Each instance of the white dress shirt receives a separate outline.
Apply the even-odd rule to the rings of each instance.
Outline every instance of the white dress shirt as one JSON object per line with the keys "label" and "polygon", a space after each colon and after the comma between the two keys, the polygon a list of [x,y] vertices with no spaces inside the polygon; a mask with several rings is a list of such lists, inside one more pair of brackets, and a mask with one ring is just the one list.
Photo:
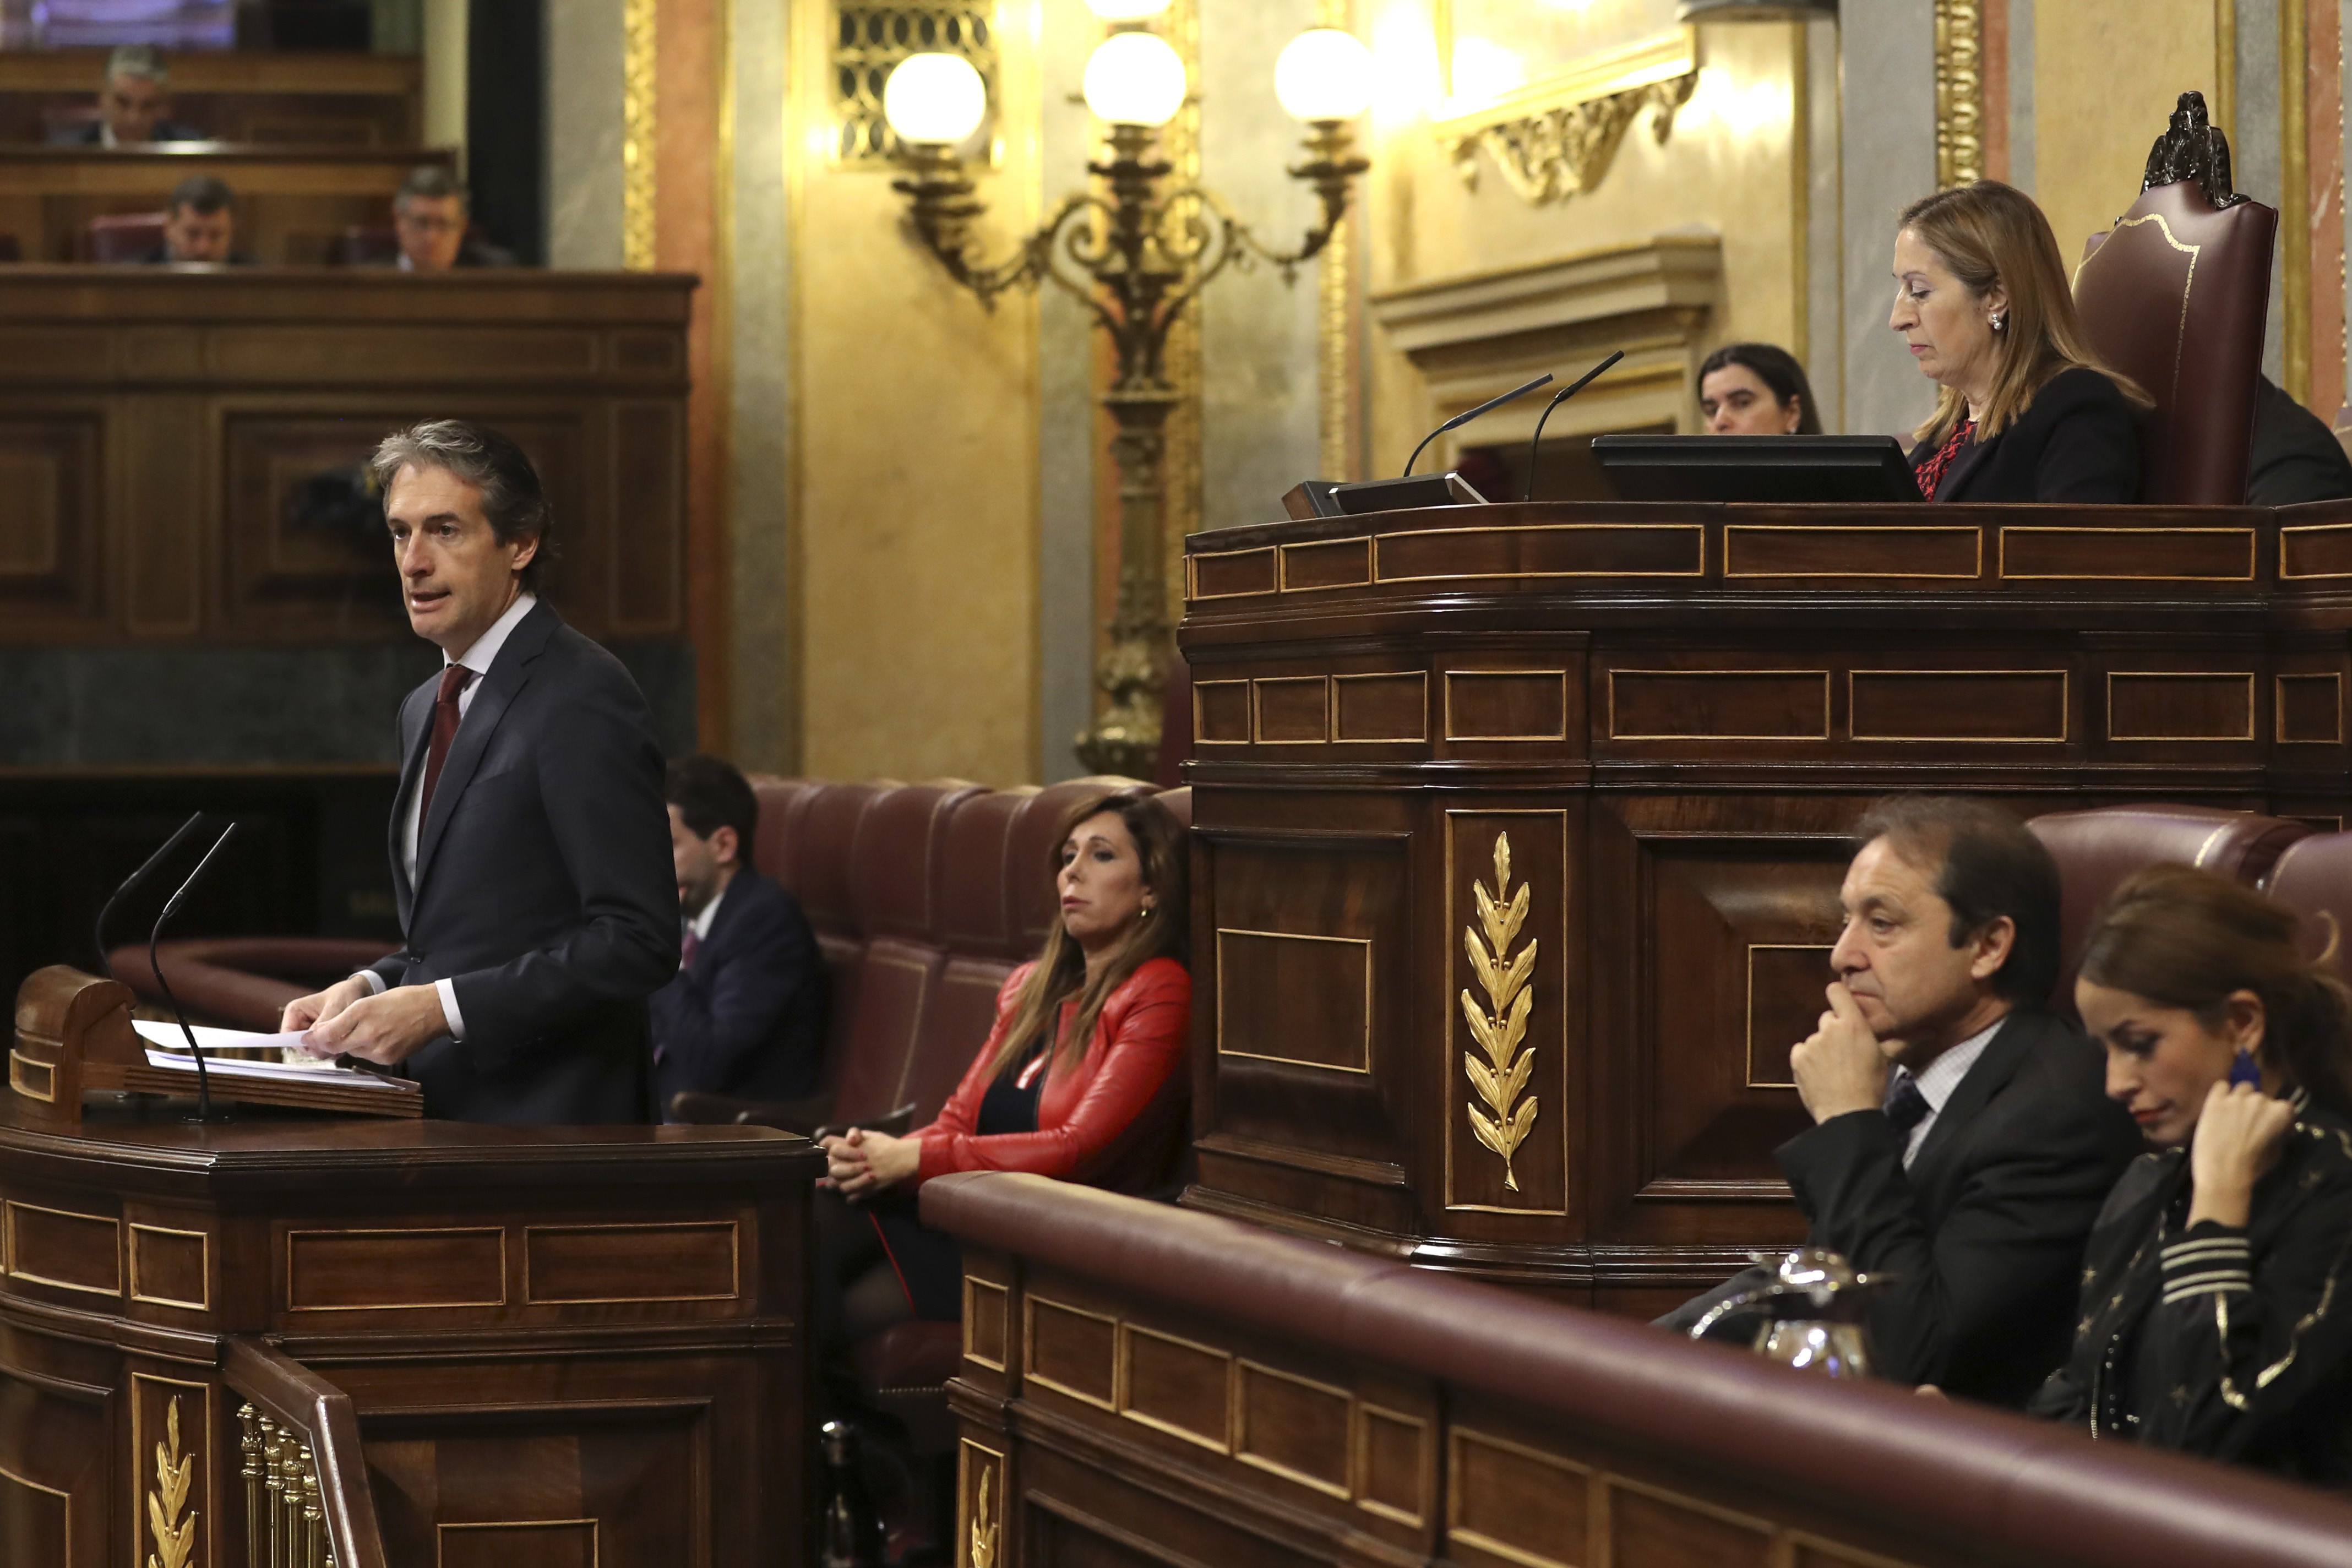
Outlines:
{"label": "white dress shirt", "polygon": [[[525,592],[462,654],[452,659],[445,656],[445,671],[450,664],[462,665],[475,674],[462,689],[457,698],[461,732],[463,721],[502,647],[517,625],[536,605],[536,595]],[[414,895],[421,821],[423,768],[403,804],[403,863]],[[434,982],[452,1038],[463,1040],[466,1031],[450,977]],[[368,982],[373,994],[384,990],[384,981],[371,968],[357,972]]]}
{"label": "white dress shirt", "polygon": [[698,944],[707,940],[717,911],[726,894],[727,889],[731,883],[731,877],[729,883],[721,887],[705,904],[694,918],[682,921],[685,930],[690,931]]}
{"label": "white dress shirt", "polygon": [[[1944,1052],[1914,1078],[1919,1091],[1928,1107],[1927,1113],[1911,1128],[1904,1157],[1905,1168],[1909,1168],[1952,1094],[2000,1027],[2009,1020],[2006,1015],[1991,1026]],[[1908,1068],[1896,1068],[1896,1074],[1908,1075]]]}

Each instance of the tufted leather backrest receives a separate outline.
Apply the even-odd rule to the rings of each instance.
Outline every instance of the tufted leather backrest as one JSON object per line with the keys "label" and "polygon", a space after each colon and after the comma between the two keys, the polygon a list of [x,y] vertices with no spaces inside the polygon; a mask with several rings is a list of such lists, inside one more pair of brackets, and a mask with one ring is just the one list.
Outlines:
{"label": "tufted leather backrest", "polygon": [[2118,806],[2043,815],[2026,824],[2055,858],[2062,878],[2062,967],[2053,1005],[2066,1016],[2074,1016],[2073,988],[2083,941],[2092,918],[2118,885],[2138,870],[2154,864],[2184,864],[2213,870],[2251,885],[2258,885],[2288,847],[2311,832],[2303,824],[2252,814],[2196,805]]}
{"label": "tufted leather backrest", "polygon": [[2155,409],[2143,420],[2142,503],[2239,505],[2244,501],[2256,385],[2263,353],[2277,212],[2250,200],[2217,209],[2197,182],[2185,180],[2147,189],[2084,260],[2074,277],[2074,293],[2085,333],[2102,361],[2134,380],[2157,401]]}
{"label": "tufted leather backrest", "polygon": [[816,781],[756,773],[746,775],[760,806],[751,862],[757,870],[791,889],[788,878],[793,847],[798,843],[801,815],[821,786]]}
{"label": "tufted leather backrest", "polygon": [[2271,898],[2293,910],[2302,918],[2302,940],[2307,952],[2315,958],[2336,941],[2337,972],[2352,979],[2352,956],[2345,952],[2345,939],[2352,934],[2352,832],[2314,833],[2285,847],[2263,885]]}

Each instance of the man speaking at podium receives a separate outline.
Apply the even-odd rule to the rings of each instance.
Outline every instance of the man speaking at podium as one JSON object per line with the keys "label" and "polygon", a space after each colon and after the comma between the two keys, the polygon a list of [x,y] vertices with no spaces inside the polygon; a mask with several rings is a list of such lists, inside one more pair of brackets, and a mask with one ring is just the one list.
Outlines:
{"label": "man speaking at podium", "polygon": [[611,1124],[652,1121],[647,997],[677,970],[680,939],[661,757],[640,692],[621,665],[537,597],[550,511],[529,458],[503,435],[461,420],[420,424],[385,438],[373,458],[412,628],[444,651],[443,671],[406,698],[400,712],[403,771],[391,826],[391,860],[406,945],[372,968],[286,1006],[281,1028],[308,1031],[313,1049],[397,1065],[421,1083],[427,1117],[508,1124]]}

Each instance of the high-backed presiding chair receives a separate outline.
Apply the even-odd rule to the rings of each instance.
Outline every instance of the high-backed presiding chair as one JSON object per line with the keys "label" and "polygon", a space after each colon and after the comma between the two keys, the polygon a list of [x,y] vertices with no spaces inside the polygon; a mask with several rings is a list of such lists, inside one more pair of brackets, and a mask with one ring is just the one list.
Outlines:
{"label": "high-backed presiding chair", "polygon": [[2181,94],[2168,131],[2152,147],[2140,198],[2107,234],[2095,237],[2074,280],[2077,308],[2092,346],[2107,364],[2136,381],[2157,405],[2143,421],[2141,500],[2147,504],[2237,505],[2244,501],[2257,377],[2261,368],[2277,212],[2231,191],[2227,141],[2208,121],[2203,96],[2194,91]]}

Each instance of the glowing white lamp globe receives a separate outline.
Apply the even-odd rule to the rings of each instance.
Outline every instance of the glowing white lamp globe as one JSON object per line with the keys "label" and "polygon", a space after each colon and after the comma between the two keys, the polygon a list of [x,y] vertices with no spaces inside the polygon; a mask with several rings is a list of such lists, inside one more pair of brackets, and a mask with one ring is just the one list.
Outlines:
{"label": "glowing white lamp globe", "polygon": [[980,126],[986,111],[986,87],[978,70],[963,57],[944,53],[919,53],[905,58],[891,73],[885,85],[883,108],[889,126],[900,140],[908,143],[960,145]]}
{"label": "glowing white lamp globe", "polygon": [[1087,0],[1088,9],[1097,18],[1107,23],[1118,24],[1140,21],[1164,12],[1171,0]]}
{"label": "glowing white lamp globe", "polygon": [[1083,79],[1084,98],[1094,115],[1111,123],[1152,127],[1163,126],[1175,116],[1186,97],[1187,80],[1182,60],[1166,41],[1153,33],[1138,31],[1116,33],[1098,45],[1087,61]]}
{"label": "glowing white lamp globe", "polygon": [[1370,105],[1373,86],[1373,61],[1368,47],[1351,34],[1336,28],[1314,28],[1297,35],[1281,52],[1275,68],[1276,95],[1287,113],[1305,122],[1347,121],[1360,115]]}

